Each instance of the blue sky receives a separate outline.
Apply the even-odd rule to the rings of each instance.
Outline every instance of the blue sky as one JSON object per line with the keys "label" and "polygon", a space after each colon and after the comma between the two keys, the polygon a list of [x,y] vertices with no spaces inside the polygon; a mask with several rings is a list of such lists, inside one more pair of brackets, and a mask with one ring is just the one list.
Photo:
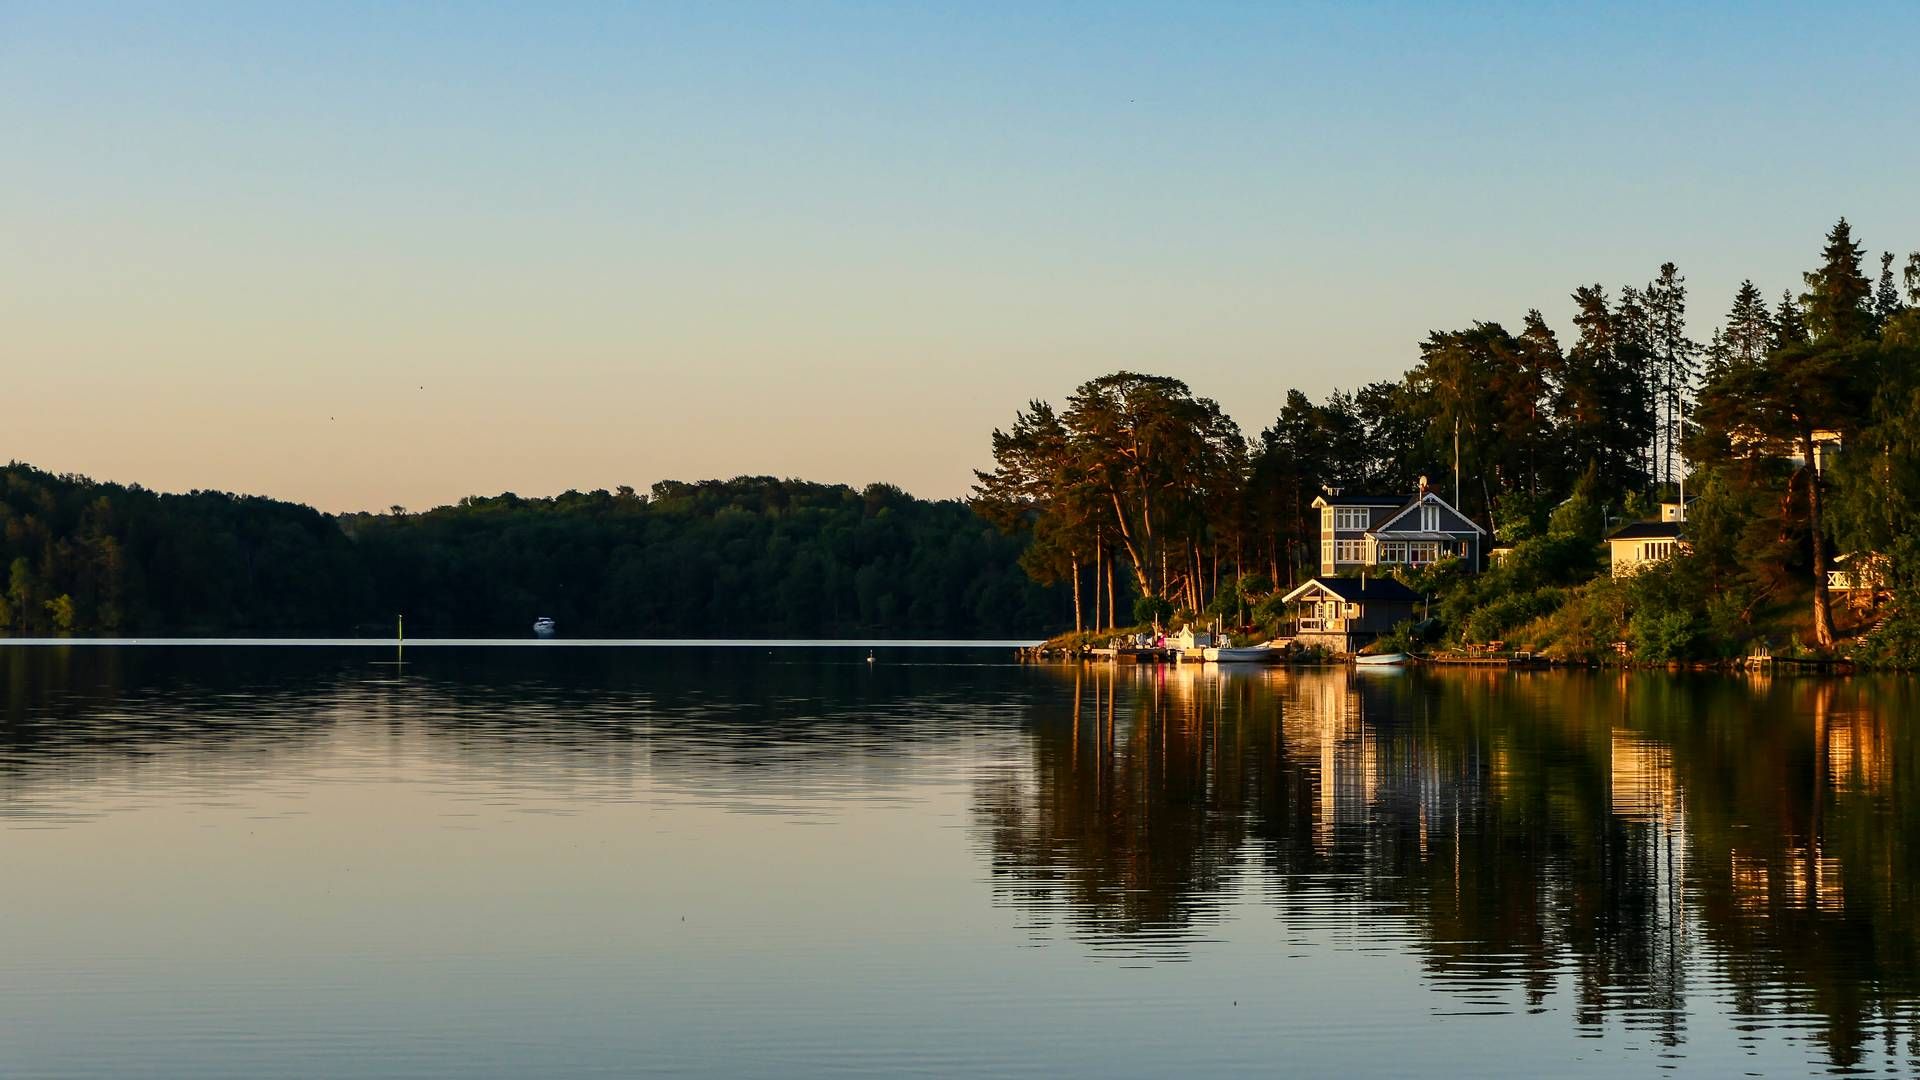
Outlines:
{"label": "blue sky", "polygon": [[1121,366],[1181,375],[1256,433],[1295,385],[1315,395],[1404,371],[1425,331],[1542,310],[1569,337],[1567,294],[1580,282],[1643,283],[1669,258],[1689,277],[1701,337],[1747,275],[1772,295],[1797,284],[1832,220],[1845,213],[1872,251],[1920,249],[1920,106],[1912,73],[1920,7],[1080,5],[298,6],[293,5],[0,5],[0,336],[19,399],[46,404],[11,423],[0,455],[162,488],[228,487],[353,508],[756,472],[962,494],[994,427],[1029,397],[1061,397],[1079,381]]}

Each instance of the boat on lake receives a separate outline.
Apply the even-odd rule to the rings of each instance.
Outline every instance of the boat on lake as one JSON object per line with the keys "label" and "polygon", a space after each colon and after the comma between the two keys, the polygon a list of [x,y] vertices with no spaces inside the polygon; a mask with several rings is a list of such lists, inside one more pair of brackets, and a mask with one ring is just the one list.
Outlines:
{"label": "boat on lake", "polygon": [[536,619],[531,627],[536,637],[549,638],[554,636],[558,626],[552,618],[543,616]]}
{"label": "boat on lake", "polygon": [[1271,663],[1278,657],[1276,651],[1263,645],[1246,647],[1207,647],[1203,653],[1203,661],[1211,663]]}
{"label": "boat on lake", "polygon": [[1410,659],[1407,653],[1397,652],[1355,656],[1354,662],[1357,666],[1378,667],[1389,667],[1406,665]]}

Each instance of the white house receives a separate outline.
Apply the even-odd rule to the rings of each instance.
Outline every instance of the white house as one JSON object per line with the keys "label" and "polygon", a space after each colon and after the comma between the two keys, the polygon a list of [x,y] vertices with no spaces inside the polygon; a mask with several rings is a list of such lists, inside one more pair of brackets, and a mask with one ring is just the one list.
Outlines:
{"label": "white house", "polygon": [[1421,477],[1419,491],[1413,496],[1346,494],[1332,487],[1310,504],[1322,511],[1320,574],[1331,575],[1373,567],[1421,566],[1449,557],[1460,557],[1477,571],[1486,533],[1430,489],[1426,477]]}
{"label": "white house", "polygon": [[1684,532],[1686,505],[1679,502],[1668,502],[1661,505],[1660,520],[1630,523],[1606,537],[1610,551],[1611,577],[1622,577],[1638,571],[1649,565],[1667,560],[1687,548]]}
{"label": "white house", "polygon": [[1169,647],[1185,651],[1207,648],[1213,644],[1212,635],[1208,632],[1189,625],[1167,640]]}

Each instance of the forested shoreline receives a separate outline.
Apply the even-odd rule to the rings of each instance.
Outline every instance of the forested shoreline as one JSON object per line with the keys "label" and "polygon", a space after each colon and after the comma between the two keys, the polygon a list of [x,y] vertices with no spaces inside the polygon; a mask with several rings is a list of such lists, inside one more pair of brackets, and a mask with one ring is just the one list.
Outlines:
{"label": "forested shoreline", "polygon": [[[1505,557],[1485,572],[1446,561],[1399,574],[1432,599],[1427,642],[1511,641],[1567,657],[1593,658],[1622,645],[1647,662],[1726,657],[1760,645],[1920,666],[1920,252],[1871,260],[1842,219],[1797,288],[1776,294],[1744,281],[1707,342],[1690,339],[1686,277],[1664,262],[1643,286],[1575,285],[1570,343],[1534,308],[1512,329],[1487,319],[1428,334],[1407,374],[1313,400],[1295,389],[1255,438],[1178,377],[1119,372],[1082,383],[1060,407],[1036,399],[992,439],[993,460],[967,500],[923,501],[883,483],[860,489],[759,476],[545,497],[479,496],[423,513],[329,515],[293,503],[213,492],[165,494],[12,464],[0,471],[0,627],[15,635],[389,634],[398,615],[416,635],[519,636],[542,614],[576,636],[1014,637],[1159,620],[1218,618],[1242,626],[1278,628],[1285,586],[1313,574],[1319,561],[1318,495],[1327,488],[1412,495],[1422,476],[1488,532]],[[1614,526],[1648,516],[1684,487],[1692,502],[1685,555],[1627,578],[1609,578],[1603,539]],[[1828,593],[1828,573],[1843,562],[1876,580],[1840,602]]]}
{"label": "forested shoreline", "polygon": [[0,623],[12,635],[392,634],[400,614],[412,635],[523,636],[536,616],[552,616],[566,635],[667,637],[866,636],[974,638],[1040,635],[1057,624],[1065,595],[1027,580],[1016,563],[1025,540],[1003,535],[959,501],[926,501],[884,484],[855,488],[761,477],[570,493],[550,498],[478,497],[422,513],[328,515],[298,504],[215,492],[169,494],[44,472],[15,462],[0,471],[0,562],[7,568]]}
{"label": "forested shoreline", "polygon": [[[1533,308],[1514,331],[1488,319],[1428,334],[1405,376],[1334,393],[1321,403],[1292,390],[1274,421],[1251,439],[1217,405],[1176,378],[1120,371],[1079,385],[1061,407],[1036,399],[992,438],[993,468],[978,472],[973,505],[1007,532],[1032,538],[1021,559],[1036,581],[1073,585],[1075,628],[1214,618],[1279,633],[1286,616],[1278,597],[1319,567],[1320,515],[1310,504],[1326,488],[1411,496],[1423,475],[1506,550],[1485,573],[1450,560],[1397,575],[1433,599],[1431,623],[1414,629],[1429,643],[1511,642],[1570,658],[1595,659],[1620,647],[1647,662],[1725,658],[1758,647],[1830,654],[1841,648],[1875,662],[1915,666],[1920,658],[1920,331],[1920,253],[1881,253],[1875,269],[1844,218],[1827,234],[1815,267],[1778,298],[1746,280],[1707,342],[1689,337],[1687,281],[1674,262],[1662,263],[1643,286],[1575,285],[1571,345]],[[1684,489],[1691,501],[1683,555],[1630,577],[1610,578],[1604,536],[1621,524],[1649,517]],[[1837,604],[1827,584],[1841,557],[1875,582]]]}

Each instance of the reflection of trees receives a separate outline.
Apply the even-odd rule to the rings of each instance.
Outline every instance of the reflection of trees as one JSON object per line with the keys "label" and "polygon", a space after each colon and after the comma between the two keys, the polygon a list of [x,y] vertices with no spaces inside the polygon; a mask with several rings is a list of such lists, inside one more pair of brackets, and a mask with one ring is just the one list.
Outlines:
{"label": "reflection of trees", "polygon": [[[1083,934],[1151,937],[1189,924],[1194,904],[1206,905],[1225,888],[1234,870],[1247,830],[1238,804],[1244,747],[1221,748],[1222,730],[1236,739],[1247,727],[1222,716],[1242,703],[1241,698],[1196,693],[1194,685],[1148,669],[1076,671],[1069,707],[1038,706],[1032,776],[1001,769],[982,783],[978,801],[996,871],[1015,899],[1040,914],[1060,909]],[[1068,901],[1063,908],[1050,902],[1056,895]]]}
{"label": "reflection of trees", "polygon": [[824,807],[853,788],[904,782],[922,762],[950,754],[987,699],[1023,703],[1033,688],[1016,667],[979,668],[964,681],[939,664],[953,655],[930,649],[913,654],[917,664],[865,663],[866,650],[478,648],[408,648],[401,668],[391,648],[0,647],[0,814],[95,813],[99,784],[191,783],[212,789],[259,780],[329,739],[391,750],[410,770],[452,768],[472,791],[509,790],[553,800],[632,797],[637,780],[699,800],[745,810],[785,809],[810,801]]}
{"label": "reflection of trees", "polygon": [[1129,941],[1175,951],[1200,922],[1252,885],[1296,926],[1377,911],[1380,936],[1409,930],[1435,984],[1474,994],[1516,989],[1533,1005],[1558,992],[1572,995],[1577,1023],[1641,1026],[1669,1045],[1683,1041],[1688,993],[1701,985],[1762,1028],[1777,1014],[1816,1014],[1832,1061],[1854,1064],[1868,1039],[1909,1027],[1920,945],[1910,914],[1920,873],[1914,780],[1920,741],[1899,725],[1917,703],[1909,683],[1817,680],[1748,683],[1716,678],[1466,672],[1382,678],[1335,672],[1221,676],[1209,672],[1062,668],[1072,686],[1029,714],[1031,765],[997,773],[980,785],[979,808],[1001,893],[1037,918],[1058,920],[1103,945]]}

